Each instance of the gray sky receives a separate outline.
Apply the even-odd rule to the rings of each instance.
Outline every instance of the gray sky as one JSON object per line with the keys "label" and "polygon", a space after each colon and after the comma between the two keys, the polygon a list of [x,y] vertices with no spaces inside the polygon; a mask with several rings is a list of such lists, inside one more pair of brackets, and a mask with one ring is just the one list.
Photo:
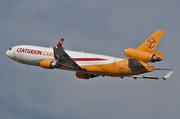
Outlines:
{"label": "gray sky", "polygon": [[[18,0],[0,0],[0,34],[1,38],[0,42],[1,64],[0,72],[1,76],[0,85],[0,119],[50,119],[86,119],[117,119],[121,118],[126,119],[130,118],[137,119],[179,119],[180,115],[179,111],[180,107],[180,93],[178,93],[180,89],[179,68],[179,46],[180,42],[179,38],[180,20],[180,0],[135,0],[137,1],[107,0],[68,0],[64,1],[58,0],[32,0],[28,1]],[[6,50],[13,46],[21,44],[44,46],[52,46],[56,45],[60,38],[65,38],[64,47],[65,49],[102,54],[124,58],[124,49],[128,47],[136,48],[147,39],[151,35],[158,29],[166,30],[166,31],[156,50],[165,53],[165,57],[163,62],[153,64],[159,68],[171,68],[175,70],[170,80],[165,81],[161,80],[136,80],[129,78],[119,79],[121,78],[100,77],[86,81],[86,80],[77,79],[74,72],[59,70],[51,70],[43,69],[39,67],[23,65],[9,59],[5,54]],[[163,76],[168,72],[165,71],[152,73],[155,75]]]}

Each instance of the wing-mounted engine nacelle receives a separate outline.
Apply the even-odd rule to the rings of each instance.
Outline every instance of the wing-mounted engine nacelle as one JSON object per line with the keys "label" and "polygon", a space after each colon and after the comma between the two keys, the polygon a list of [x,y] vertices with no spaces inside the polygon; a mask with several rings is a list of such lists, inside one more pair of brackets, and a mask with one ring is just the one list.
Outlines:
{"label": "wing-mounted engine nacelle", "polygon": [[57,68],[58,67],[58,63],[57,65],[56,61],[47,59],[42,59],[40,63],[40,66],[43,68],[50,69]]}
{"label": "wing-mounted engine nacelle", "polygon": [[76,77],[82,79],[86,79],[93,78],[98,76],[100,75],[86,73],[78,72],[76,72]]}
{"label": "wing-mounted engine nacelle", "polygon": [[155,51],[148,50],[144,51],[136,49],[131,48],[127,48],[126,50],[125,48],[125,53],[126,57],[131,58],[135,58],[140,61],[147,62],[155,62],[162,61],[163,56],[164,58],[164,53],[159,52]]}

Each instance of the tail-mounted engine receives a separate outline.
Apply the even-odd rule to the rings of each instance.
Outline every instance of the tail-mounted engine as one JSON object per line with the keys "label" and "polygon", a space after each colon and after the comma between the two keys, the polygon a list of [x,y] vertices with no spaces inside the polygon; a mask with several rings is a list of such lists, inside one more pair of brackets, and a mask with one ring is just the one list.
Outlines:
{"label": "tail-mounted engine", "polygon": [[127,48],[126,50],[125,48],[125,53],[126,57],[131,58],[135,58],[140,61],[147,62],[155,62],[162,61],[163,56],[164,58],[164,53],[159,52],[155,51],[148,50],[144,51],[136,49],[131,48]]}
{"label": "tail-mounted engine", "polygon": [[47,59],[43,59],[44,60],[41,60],[40,65],[42,68],[51,69],[59,67],[58,66],[56,62],[56,61],[51,60]]}

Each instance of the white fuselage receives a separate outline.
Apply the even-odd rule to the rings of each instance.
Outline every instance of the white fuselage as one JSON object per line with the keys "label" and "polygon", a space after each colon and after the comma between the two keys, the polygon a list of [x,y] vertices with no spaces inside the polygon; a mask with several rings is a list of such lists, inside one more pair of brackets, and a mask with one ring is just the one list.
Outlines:
{"label": "white fuselage", "polygon": [[[30,45],[18,45],[13,47],[6,52],[7,56],[16,61],[20,63],[31,65],[36,65],[40,66],[40,63],[42,59],[47,59],[54,60],[54,56],[53,49],[52,47],[47,48],[47,47],[34,46]],[[90,53],[80,52],[75,51],[65,50],[68,55],[79,65],[81,66],[84,65],[94,65],[109,64],[115,62],[125,60],[120,58],[103,55],[94,54]]]}

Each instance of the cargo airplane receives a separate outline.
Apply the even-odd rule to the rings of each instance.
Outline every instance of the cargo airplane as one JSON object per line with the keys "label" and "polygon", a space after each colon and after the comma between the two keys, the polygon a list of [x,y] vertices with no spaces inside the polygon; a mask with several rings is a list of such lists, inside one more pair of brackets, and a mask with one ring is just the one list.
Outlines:
{"label": "cargo airplane", "polygon": [[60,69],[74,71],[76,72],[76,77],[83,79],[87,79],[92,78],[99,76],[122,77],[120,78],[127,77],[132,77],[135,79],[139,78],[150,79],[159,79],[161,78],[165,80],[170,77],[173,72],[173,71],[169,69],[170,71],[167,75],[163,77],[148,76],[138,75],[149,72],[153,72],[154,70],[158,70],[160,69],[155,69],[153,65],[148,64],[149,62],[152,63],[162,61],[163,57],[164,57],[164,53],[154,51],[165,31],[163,30],[157,30],[154,34],[150,36],[147,40],[136,49],[132,48],[129,48],[125,49],[125,56],[129,59],[125,59],[109,56],[96,54],[81,52],[66,50],[63,49],[62,45],[65,39],[61,39],[56,46],[47,48],[48,47],[43,47],[28,45],[21,45],[15,46],[9,49],[6,53],[8,57],[20,63],[25,64],[31,65],[40,66],[43,68],[50,69]]}

